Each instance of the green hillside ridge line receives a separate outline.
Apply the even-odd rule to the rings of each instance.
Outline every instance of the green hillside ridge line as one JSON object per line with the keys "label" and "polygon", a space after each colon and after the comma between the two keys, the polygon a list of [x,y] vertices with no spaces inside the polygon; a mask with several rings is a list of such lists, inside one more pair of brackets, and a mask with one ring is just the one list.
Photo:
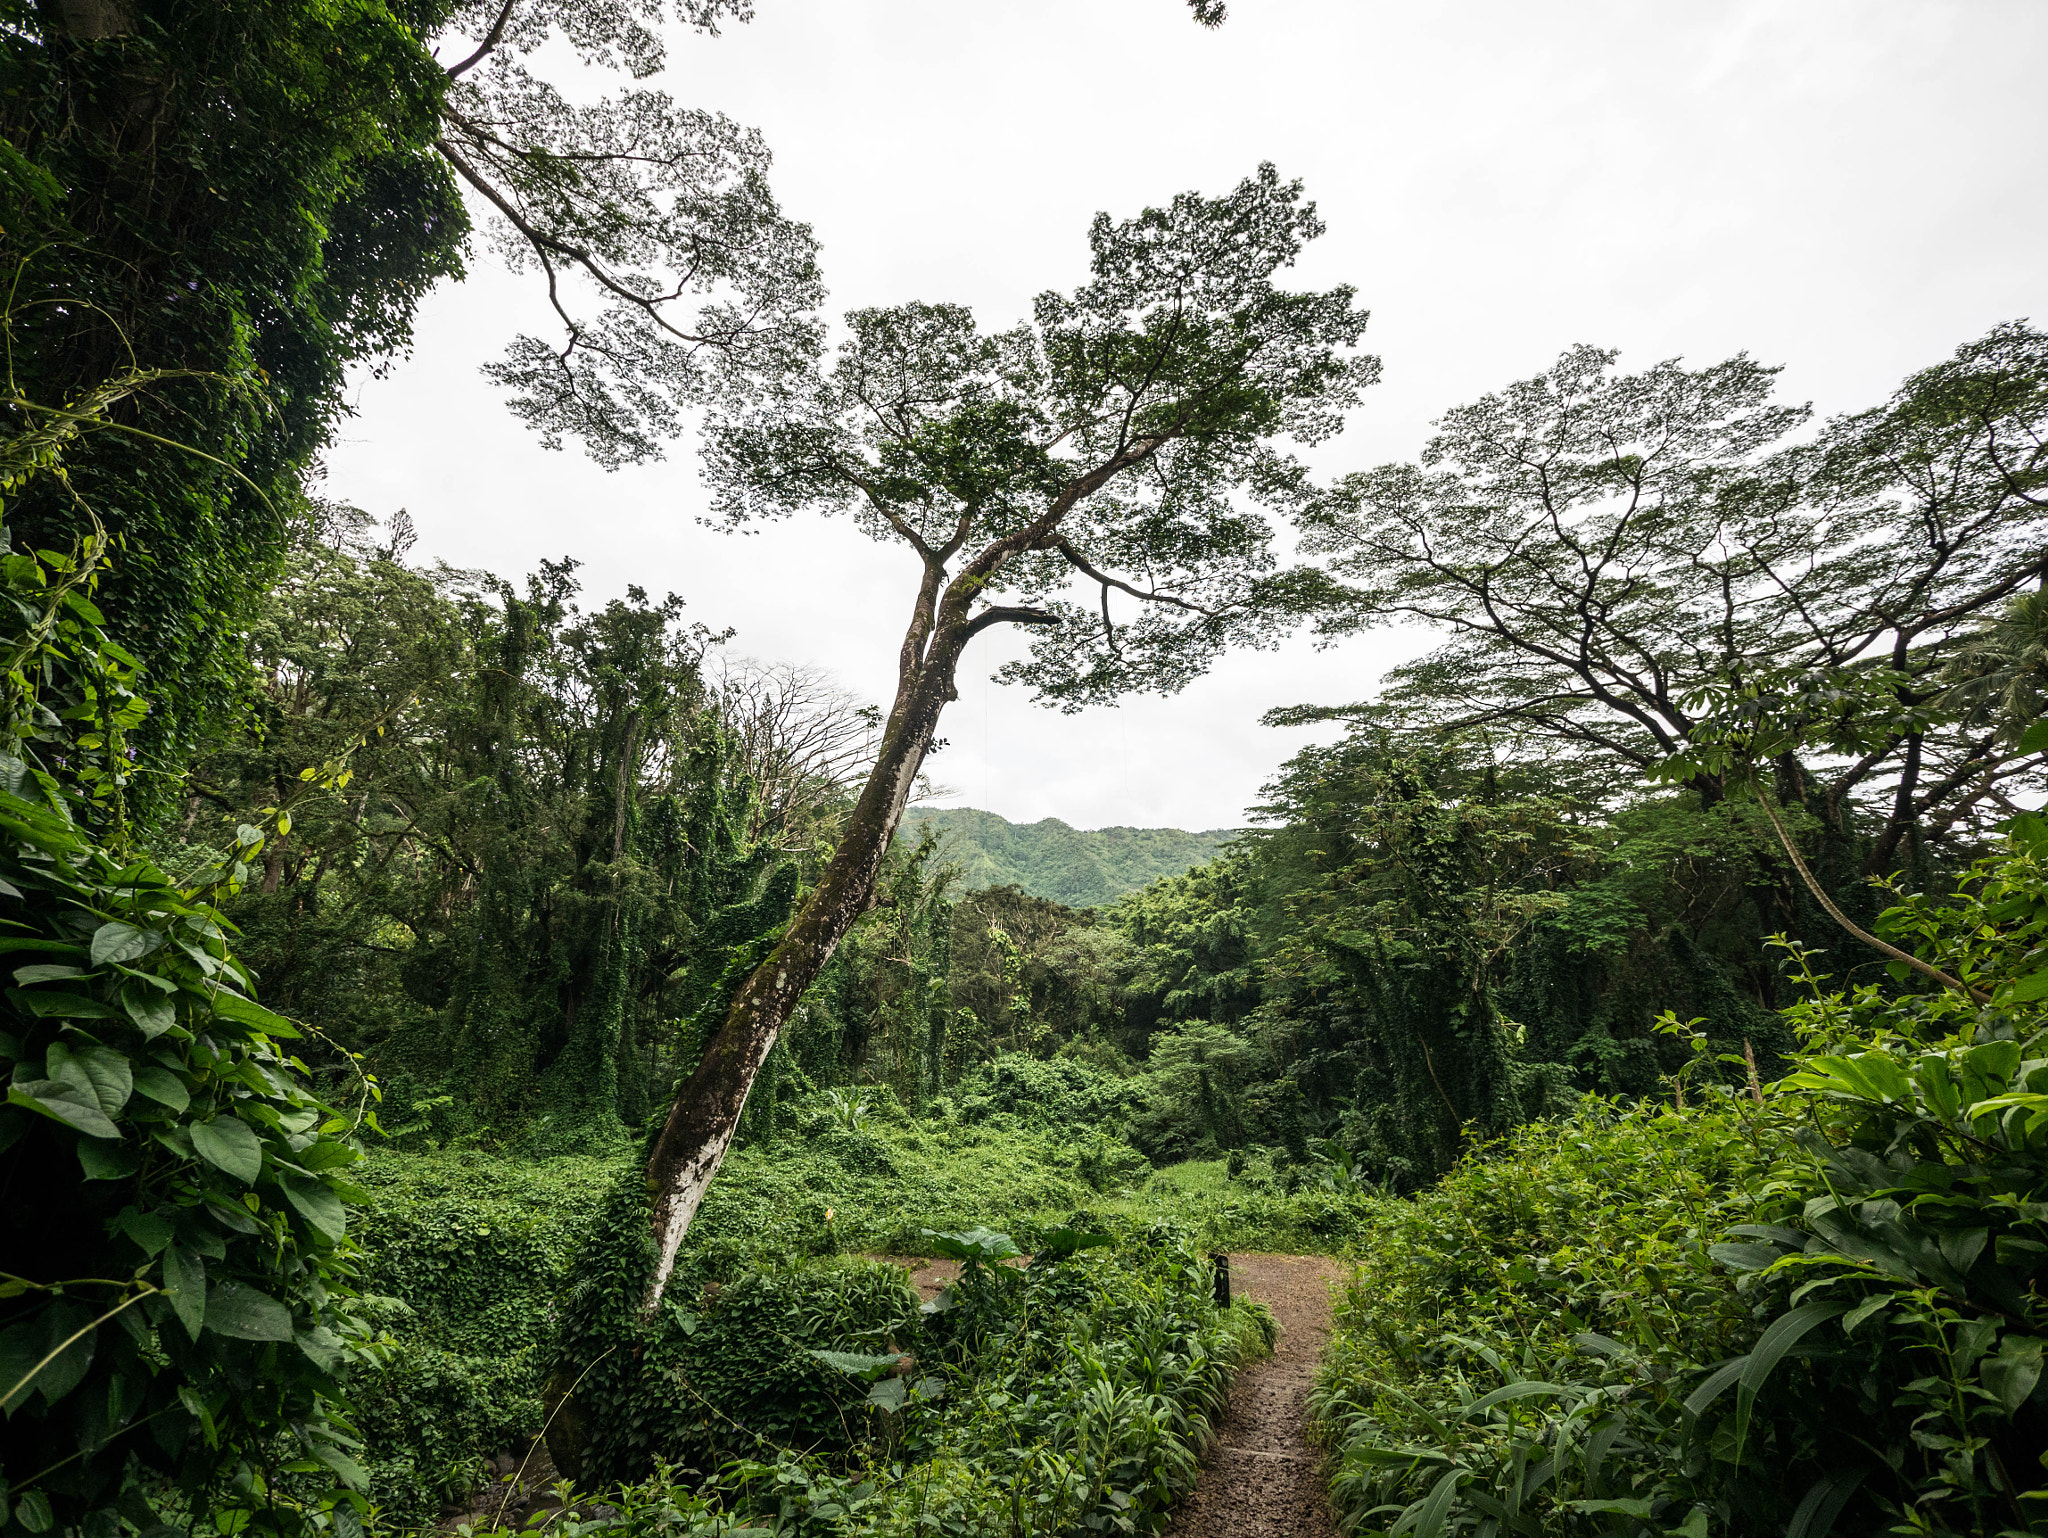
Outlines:
{"label": "green hillside ridge line", "polygon": [[1180,873],[1210,860],[1240,830],[1222,829],[1192,832],[1183,829],[1118,826],[1082,831],[1052,816],[1030,824],[1015,824],[997,814],[973,808],[914,808],[906,813],[900,836],[915,840],[922,825],[932,825],[946,857],[961,866],[968,890],[1013,884],[1031,895],[1079,908],[1108,903],[1159,878]]}

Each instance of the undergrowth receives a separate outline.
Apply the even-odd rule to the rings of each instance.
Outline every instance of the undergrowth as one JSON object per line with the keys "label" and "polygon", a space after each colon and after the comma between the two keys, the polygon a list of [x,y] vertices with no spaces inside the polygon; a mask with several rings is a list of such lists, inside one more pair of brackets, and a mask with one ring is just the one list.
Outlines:
{"label": "undergrowth", "polygon": [[1704,1106],[1591,1103],[1564,1124],[1530,1126],[1467,1159],[1435,1190],[1376,1211],[1319,1377],[1313,1408],[1337,1461],[1332,1490],[1349,1534],[1707,1536],[1713,1534],[2019,1535],[2048,1533],[2048,1387],[2043,1380],[2048,1268],[2048,868],[2048,820],[2020,818],[2011,849],[1944,902],[1910,899],[1885,915],[1884,927],[1962,985],[1905,996],[1876,986],[1831,992],[1797,947],[1786,947],[1809,998],[1786,1013],[1803,1046],[1793,1074],[1767,1089],[1707,1091]]}
{"label": "undergrowth", "polygon": [[[1370,1200],[1312,1184],[1285,1191],[1286,1177],[1263,1158],[1197,1161],[1157,1170],[1118,1138],[1039,1126],[985,1105],[935,1107],[937,1115],[909,1116],[883,1091],[870,1095],[860,1128],[848,1130],[823,1101],[791,1133],[734,1150],[721,1170],[678,1262],[689,1294],[774,1295],[776,1310],[809,1310],[820,1257],[930,1253],[929,1234],[993,1224],[1030,1252],[1048,1232],[1073,1225],[1131,1240],[1167,1223],[1198,1253],[1226,1249],[1335,1253],[1365,1229]],[[535,1436],[543,1421],[544,1351],[560,1320],[556,1309],[614,1184],[635,1166],[629,1155],[531,1159],[459,1147],[424,1153],[383,1152],[363,1165],[366,1308],[388,1337],[383,1365],[357,1374],[352,1387],[375,1498],[388,1521],[419,1525],[478,1486],[485,1458]],[[713,1394],[723,1416],[702,1412],[662,1452],[702,1474],[725,1458],[789,1440],[794,1425],[839,1417],[826,1409],[826,1383],[775,1351],[700,1370],[717,1379],[793,1373],[785,1401]],[[774,1327],[807,1347],[832,1343],[814,1329]]]}
{"label": "undergrowth", "polygon": [[1102,1237],[1056,1230],[1028,1266],[995,1264],[1017,1248],[1008,1236],[983,1229],[929,1239],[967,1259],[964,1275],[938,1300],[858,1351],[809,1350],[806,1354],[845,1383],[833,1419],[850,1434],[843,1445],[778,1446],[769,1438],[706,1475],[656,1462],[654,1475],[581,1495],[564,1487],[561,1507],[539,1513],[528,1525],[568,1536],[601,1529],[620,1538],[649,1534],[777,1533],[799,1538],[960,1538],[1158,1531],[1173,1503],[1192,1486],[1235,1367],[1273,1343],[1272,1316],[1254,1303],[1215,1304],[1210,1266],[1181,1232],[1162,1225],[1114,1250],[1095,1249]]}

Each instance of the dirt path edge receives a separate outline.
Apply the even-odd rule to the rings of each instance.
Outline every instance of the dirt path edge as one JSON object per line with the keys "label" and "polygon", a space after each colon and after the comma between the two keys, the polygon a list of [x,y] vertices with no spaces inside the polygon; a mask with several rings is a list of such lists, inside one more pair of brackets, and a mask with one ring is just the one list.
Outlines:
{"label": "dirt path edge", "polygon": [[1337,1528],[1328,1503],[1322,1456],[1308,1442],[1307,1396],[1332,1320],[1331,1284],[1342,1278],[1343,1267],[1327,1257],[1262,1254],[1230,1255],[1233,1294],[1263,1302],[1273,1311],[1281,1331],[1273,1356],[1253,1362],[1240,1372],[1200,1479],[1167,1530],[1171,1538],[1335,1538]]}

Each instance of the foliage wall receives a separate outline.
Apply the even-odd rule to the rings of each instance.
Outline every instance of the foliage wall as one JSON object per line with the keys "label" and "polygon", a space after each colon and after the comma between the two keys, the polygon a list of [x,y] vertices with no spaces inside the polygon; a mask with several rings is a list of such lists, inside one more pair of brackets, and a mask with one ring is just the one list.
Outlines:
{"label": "foliage wall", "polygon": [[452,8],[441,3],[191,3],[163,0],[119,8],[7,4],[0,54],[0,256],[12,342],[6,432],[47,424],[53,411],[106,395],[96,426],[67,455],[68,484],[51,478],[26,488],[10,507],[10,528],[24,548],[68,549],[100,517],[125,550],[101,589],[111,635],[149,665],[158,706],[135,740],[156,773],[135,787],[145,805],[164,805],[195,746],[239,711],[245,674],[238,638],[281,556],[301,476],[342,412],[345,371],[407,347],[416,304],[436,279],[458,273],[469,223],[449,170],[431,150],[445,78],[421,40]]}
{"label": "foliage wall", "polygon": [[2048,1522],[2040,1453],[2048,1426],[2040,1281],[2048,1261],[2048,1059],[2042,1058],[2048,822],[2023,817],[2004,852],[1978,867],[1950,900],[1912,899],[1887,911],[1884,928],[1975,990],[1903,997],[1818,976],[1794,949],[1806,994],[1788,1008],[1797,1070],[1776,1084],[1708,1094],[1704,1104],[1602,1102],[1468,1158],[1442,1186],[1387,1213],[1346,1303],[1319,1388],[1322,1421],[1341,1462],[1334,1489],[1346,1516],[1365,1533],[1468,1523],[1527,1533],[1793,1532],[2036,1533]]}

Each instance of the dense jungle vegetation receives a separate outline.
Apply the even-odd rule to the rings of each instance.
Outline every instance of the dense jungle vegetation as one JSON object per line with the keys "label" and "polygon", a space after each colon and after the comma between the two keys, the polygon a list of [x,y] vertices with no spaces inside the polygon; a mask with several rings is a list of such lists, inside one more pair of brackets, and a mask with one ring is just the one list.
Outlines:
{"label": "dense jungle vegetation", "polygon": [[[0,1112],[0,1533],[361,1535],[424,1529],[875,1535],[1157,1531],[1194,1479],[1234,1371],[1273,1344],[1271,1316],[1216,1295],[1216,1250],[1333,1253],[1356,1266],[1314,1399],[1338,1512],[1356,1534],[2048,1533],[2048,1051],[2048,721],[2048,335],[2015,321],[1956,347],[1867,411],[1812,422],[1752,359],[1627,374],[1595,348],[1445,415],[1419,460],[1317,482],[1284,446],[1327,438],[1374,375],[1353,293],[1278,286],[1318,221],[1275,171],[1091,229],[1091,280],[998,334],[951,305],[855,312],[827,358],[812,238],[773,203],[756,137],[635,83],[580,107],[539,74],[551,36],[635,82],[660,66],[657,7],[532,3],[6,5],[0,245],[8,270],[0,882],[8,1100]],[[841,512],[916,557],[899,697],[885,709],[806,668],[754,663],[697,596],[584,597],[573,553],[510,577],[414,560],[411,522],[320,499],[311,486],[350,371],[402,353],[420,297],[462,270],[473,207],[549,282],[580,273],[561,345],[520,337],[493,373],[535,429],[613,464],[655,456],[696,409],[722,518]],[[1178,685],[1230,647],[1409,622],[1439,643],[1356,703],[1275,711],[1340,729],[1278,765],[1244,831],[1185,857],[1142,838],[1039,851],[1074,902],[969,881],[910,803],[966,642],[992,622],[1029,626],[1035,649],[1010,675],[1065,706]],[[885,1255],[948,1257],[959,1276],[927,1301]],[[678,19],[709,30],[743,8],[691,0]],[[564,1481],[543,1497],[518,1477],[537,1458]]]}

